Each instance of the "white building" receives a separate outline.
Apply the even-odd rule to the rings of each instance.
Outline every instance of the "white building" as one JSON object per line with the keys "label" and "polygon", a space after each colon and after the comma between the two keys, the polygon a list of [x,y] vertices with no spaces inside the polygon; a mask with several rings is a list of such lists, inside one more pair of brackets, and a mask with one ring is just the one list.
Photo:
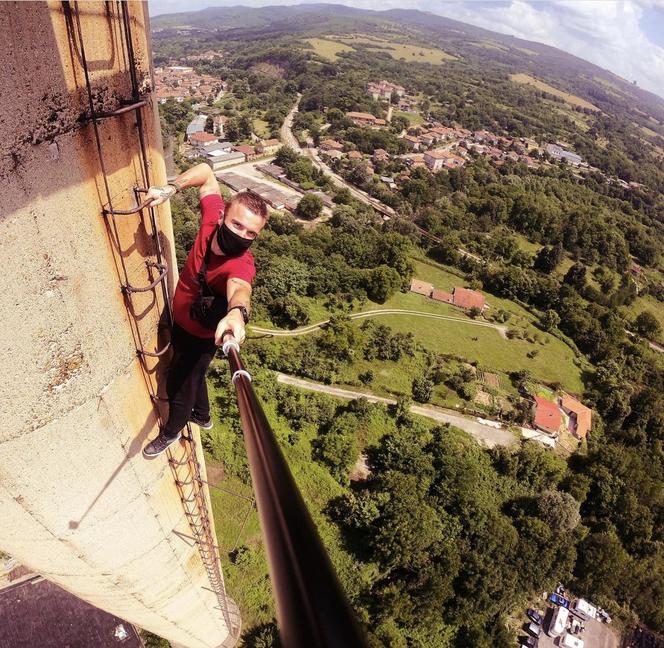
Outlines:
{"label": "white building", "polygon": [[245,155],[240,152],[231,152],[216,156],[211,156],[206,159],[206,163],[215,171],[236,164],[241,163],[245,161]]}

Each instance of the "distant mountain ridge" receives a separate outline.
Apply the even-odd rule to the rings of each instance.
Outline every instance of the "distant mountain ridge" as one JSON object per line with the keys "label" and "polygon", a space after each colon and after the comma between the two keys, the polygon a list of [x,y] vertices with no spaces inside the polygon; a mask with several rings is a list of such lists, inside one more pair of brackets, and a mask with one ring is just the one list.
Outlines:
{"label": "distant mountain ridge", "polygon": [[[621,104],[626,111],[637,109],[650,115],[664,127],[664,99],[631,84],[617,75],[594,64],[551,46],[491,31],[428,12],[408,9],[395,9],[376,11],[329,4],[309,4],[290,6],[274,6],[255,8],[240,6],[207,8],[199,11],[160,15],[152,18],[152,30],[157,32],[188,28],[214,33],[222,32],[233,39],[241,37],[243,32],[263,32],[267,33],[321,35],[343,31],[352,19],[355,29],[371,29],[384,28],[417,30],[417,34],[404,32],[404,40],[436,45],[461,58],[488,59],[509,66],[515,72],[526,72],[560,84],[562,90],[573,92],[594,103]],[[496,44],[495,48],[484,48],[476,46],[488,42]]]}

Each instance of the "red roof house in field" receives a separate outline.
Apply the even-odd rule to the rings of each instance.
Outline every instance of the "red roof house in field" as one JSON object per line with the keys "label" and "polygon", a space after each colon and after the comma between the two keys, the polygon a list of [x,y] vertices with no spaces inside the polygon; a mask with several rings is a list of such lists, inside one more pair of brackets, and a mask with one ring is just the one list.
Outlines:
{"label": "red roof house in field", "polygon": [[449,293],[440,289],[434,289],[431,296],[433,300],[451,304],[455,303],[454,302],[454,298],[452,293]]}
{"label": "red roof house in field", "polygon": [[428,297],[430,297],[434,289],[432,284],[416,279],[411,279],[410,291]]}
{"label": "red roof house in field", "polygon": [[562,418],[561,413],[557,405],[553,402],[539,396],[535,396],[535,412],[534,423],[535,427],[550,434],[556,434],[559,430]]}
{"label": "red roof house in field", "polygon": [[481,310],[485,309],[485,299],[483,294],[477,291],[459,287],[455,287],[453,292],[454,300],[453,302],[455,306],[466,309],[470,309],[475,307]]}
{"label": "red roof house in field", "polygon": [[560,404],[563,409],[570,417],[570,422],[569,429],[572,434],[581,440],[585,439],[591,428],[592,420],[592,410],[570,395],[563,393]]}

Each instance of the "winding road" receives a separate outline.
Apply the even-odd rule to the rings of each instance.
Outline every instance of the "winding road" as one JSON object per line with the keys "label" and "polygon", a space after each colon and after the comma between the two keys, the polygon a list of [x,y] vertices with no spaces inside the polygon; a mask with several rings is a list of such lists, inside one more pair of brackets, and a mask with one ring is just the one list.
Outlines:
{"label": "winding road", "polygon": [[[460,415],[454,411],[429,405],[414,405],[409,409],[412,413],[429,418],[441,423],[448,423],[463,430],[479,442],[490,448],[496,445],[512,445],[517,442],[518,437],[503,427],[501,423],[489,421],[483,423],[478,420]],[[396,400],[356,391],[331,386],[322,384],[281,373],[277,373],[277,382],[349,400],[360,398],[366,398],[369,402],[389,404],[395,404]]]}
{"label": "winding road", "polygon": [[[377,309],[356,313],[349,315],[349,320],[356,320],[387,315],[404,315],[422,317],[438,320],[455,322],[479,327],[495,329],[503,338],[507,338],[506,332],[508,327],[486,322],[413,310],[399,309],[391,309]],[[291,330],[279,329],[272,329],[251,325],[249,328],[254,332],[275,337],[292,337],[309,334],[324,327],[330,321],[329,319],[320,322]]]}

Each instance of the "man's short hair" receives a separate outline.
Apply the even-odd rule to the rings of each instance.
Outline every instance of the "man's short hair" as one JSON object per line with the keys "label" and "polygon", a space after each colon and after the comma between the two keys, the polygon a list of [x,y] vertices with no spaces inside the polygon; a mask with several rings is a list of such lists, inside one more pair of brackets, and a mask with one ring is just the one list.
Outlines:
{"label": "man's short hair", "polygon": [[260,216],[267,221],[269,217],[268,205],[262,197],[255,193],[248,190],[239,193],[232,197],[226,204],[226,211],[233,204],[238,203],[242,204],[253,213]]}

